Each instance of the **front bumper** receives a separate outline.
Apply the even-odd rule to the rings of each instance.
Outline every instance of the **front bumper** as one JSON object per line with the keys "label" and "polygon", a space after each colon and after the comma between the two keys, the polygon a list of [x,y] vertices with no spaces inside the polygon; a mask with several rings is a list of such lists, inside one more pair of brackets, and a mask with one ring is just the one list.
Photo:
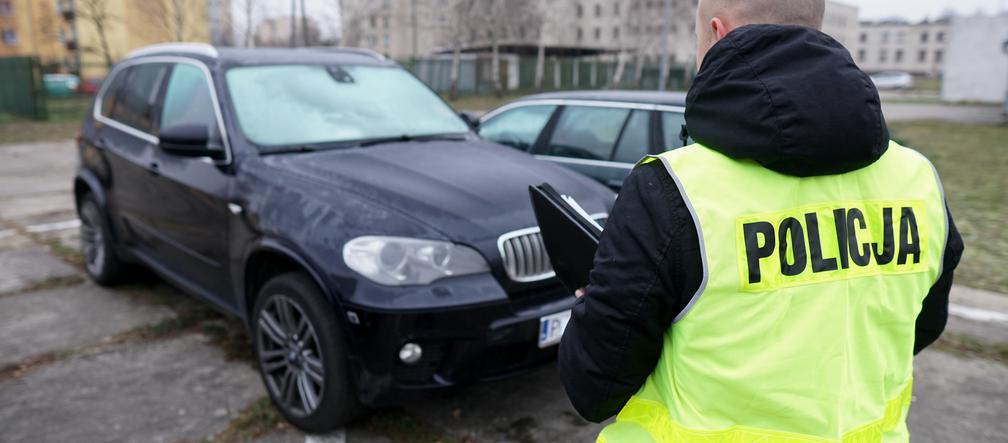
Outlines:
{"label": "front bumper", "polygon": [[[388,304],[379,307],[347,306],[357,323],[350,325],[354,350],[350,363],[361,401],[370,406],[385,406],[399,403],[419,392],[451,388],[482,380],[498,379],[517,374],[543,363],[555,360],[558,346],[538,348],[540,317],[568,310],[573,306],[575,300],[559,283],[548,283],[510,294],[505,293],[492,277],[487,274],[481,282],[479,276],[443,281],[426,290],[432,298],[429,309],[418,308],[416,294],[405,304],[409,308],[393,309]],[[419,344],[423,350],[421,360],[412,364],[405,364],[398,359],[398,352],[403,345],[410,342]],[[445,306],[444,294],[454,294],[477,288],[481,291],[480,301],[461,297],[461,303]],[[359,287],[355,294],[368,289]]]}

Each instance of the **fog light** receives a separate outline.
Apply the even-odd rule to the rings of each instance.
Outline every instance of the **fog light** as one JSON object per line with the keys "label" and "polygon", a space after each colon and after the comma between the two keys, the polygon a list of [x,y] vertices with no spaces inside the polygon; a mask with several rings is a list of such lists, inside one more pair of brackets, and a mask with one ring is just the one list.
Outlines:
{"label": "fog light", "polygon": [[422,357],[422,348],[418,344],[414,343],[407,343],[400,349],[399,353],[399,357],[402,362],[408,364],[413,364],[419,361]]}

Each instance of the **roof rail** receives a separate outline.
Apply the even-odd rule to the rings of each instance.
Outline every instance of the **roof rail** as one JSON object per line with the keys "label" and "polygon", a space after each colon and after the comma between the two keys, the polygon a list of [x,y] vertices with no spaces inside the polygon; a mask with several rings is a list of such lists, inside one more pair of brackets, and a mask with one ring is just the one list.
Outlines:
{"label": "roof rail", "polygon": [[315,46],[311,47],[305,47],[304,49],[333,52],[337,52],[350,53],[367,56],[380,60],[386,60],[385,56],[378,52],[370,49],[355,47],[336,47]]}
{"label": "roof rail", "polygon": [[186,53],[205,56],[213,58],[217,58],[219,54],[216,48],[211,45],[204,43],[160,43],[143,47],[135,50],[129,53],[125,58],[129,58],[164,53]]}

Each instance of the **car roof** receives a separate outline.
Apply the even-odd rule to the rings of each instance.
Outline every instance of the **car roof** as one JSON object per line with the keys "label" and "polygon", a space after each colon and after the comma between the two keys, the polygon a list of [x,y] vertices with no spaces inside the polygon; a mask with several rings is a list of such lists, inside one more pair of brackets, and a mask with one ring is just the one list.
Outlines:
{"label": "car roof", "polygon": [[181,56],[198,59],[209,64],[237,65],[254,64],[314,63],[325,64],[351,64],[389,66],[396,66],[395,62],[387,59],[379,53],[365,49],[341,47],[315,47],[283,48],[277,47],[257,48],[217,47],[202,43],[165,43],[143,47],[127,55],[127,60],[161,56]]}
{"label": "car roof", "polygon": [[627,90],[582,90],[580,91],[566,91],[534,94],[517,99],[514,103],[533,100],[572,100],[618,102],[676,106],[685,106],[686,92],[674,92]]}

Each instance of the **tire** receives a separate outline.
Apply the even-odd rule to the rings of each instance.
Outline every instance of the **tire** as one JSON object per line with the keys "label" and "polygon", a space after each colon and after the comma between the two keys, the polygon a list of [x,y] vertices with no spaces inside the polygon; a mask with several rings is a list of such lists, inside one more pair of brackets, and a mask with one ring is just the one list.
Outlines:
{"label": "tire", "polygon": [[302,430],[311,433],[323,433],[340,427],[360,417],[366,411],[359,401],[348,370],[346,337],[337,320],[335,311],[322,295],[315,282],[301,272],[290,272],[275,277],[268,281],[258,293],[251,322],[254,348],[263,382],[274,404],[290,423]]}
{"label": "tire", "polygon": [[106,216],[91,194],[86,194],[81,199],[79,207],[79,215],[81,220],[80,233],[81,252],[85,270],[92,280],[100,285],[109,286],[120,281],[126,265],[116,256],[115,247]]}

